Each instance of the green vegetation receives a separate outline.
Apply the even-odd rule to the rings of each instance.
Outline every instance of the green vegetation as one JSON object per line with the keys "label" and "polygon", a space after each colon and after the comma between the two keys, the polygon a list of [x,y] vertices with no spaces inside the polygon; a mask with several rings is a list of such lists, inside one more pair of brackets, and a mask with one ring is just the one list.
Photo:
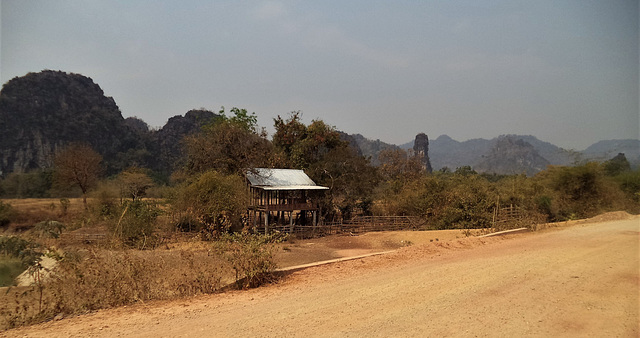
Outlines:
{"label": "green vegetation", "polygon": [[10,286],[13,285],[14,279],[25,270],[24,269],[21,259],[5,255],[0,255],[0,287]]}

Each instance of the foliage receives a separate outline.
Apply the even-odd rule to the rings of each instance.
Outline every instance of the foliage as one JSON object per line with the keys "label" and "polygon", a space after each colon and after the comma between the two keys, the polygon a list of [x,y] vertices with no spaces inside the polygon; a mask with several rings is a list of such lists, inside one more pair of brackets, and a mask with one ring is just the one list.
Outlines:
{"label": "foliage", "polygon": [[9,173],[4,179],[0,180],[0,195],[9,198],[45,198],[50,196],[50,189],[52,188],[53,176],[53,172],[50,170],[34,170],[26,173]]}
{"label": "foliage", "polygon": [[377,169],[369,164],[369,160],[356,154],[350,147],[342,147],[329,151],[321,160],[311,164],[307,171],[309,175],[316,183],[330,188],[323,201],[323,210],[327,211],[327,218],[332,218],[332,211],[339,210],[343,219],[349,219],[357,208],[364,214],[370,214],[370,205],[372,204],[373,192],[379,180]]}
{"label": "foliage", "polygon": [[17,213],[13,207],[10,204],[1,202],[0,200],[0,227],[6,226],[7,225],[12,222],[15,218]]}
{"label": "foliage", "polygon": [[231,230],[238,230],[242,228],[242,216],[246,211],[248,199],[247,192],[243,179],[237,175],[227,175],[211,170],[198,175],[191,181],[178,188],[173,204],[174,211],[182,221],[189,225],[184,228],[191,228],[193,224],[195,228],[204,232],[206,238],[214,238],[221,233]]}
{"label": "foliage", "polygon": [[307,127],[300,121],[301,117],[299,112],[292,112],[290,117],[285,121],[279,116],[274,120],[274,124],[276,131],[273,137],[273,145],[284,152],[290,166],[300,169],[307,169],[312,164],[322,161],[323,157],[332,150],[348,147],[348,142],[341,140],[340,135],[333,127],[327,125],[321,120],[315,120]]}
{"label": "foliage", "polygon": [[160,211],[153,203],[139,200],[125,201],[120,205],[120,210],[119,214],[113,215],[118,217],[112,217],[109,224],[111,232],[126,246],[141,249],[149,248],[154,246],[156,238],[154,237],[155,223]]}
{"label": "foliage", "polygon": [[394,192],[397,193],[406,182],[417,180],[420,176],[427,175],[418,157],[409,155],[406,150],[398,149],[387,149],[382,151],[381,151],[378,157],[380,164],[379,170],[386,189],[390,189]]}
{"label": "foliage", "polygon": [[0,254],[20,259],[24,268],[31,266],[39,262],[40,258],[43,254],[41,245],[35,242],[16,236],[0,236]]}
{"label": "foliage", "polygon": [[240,109],[236,107],[231,108],[230,111],[234,115],[231,117],[226,117],[224,105],[219,112],[220,116],[223,121],[227,121],[231,124],[235,125],[251,133],[258,134],[257,117],[254,113],[249,114],[246,109]]}
{"label": "foliage", "polygon": [[230,262],[236,274],[236,284],[238,288],[243,288],[256,287],[268,281],[276,267],[273,255],[275,248],[274,244],[284,241],[285,237],[277,233],[267,235],[251,234],[244,232],[238,233],[229,233],[225,234],[216,242],[217,248],[224,258]]}
{"label": "foliage", "polygon": [[549,187],[552,195],[553,202],[557,207],[557,213],[553,218],[557,220],[591,217],[599,213],[624,208],[622,193],[612,180],[608,179],[605,175],[602,166],[594,162],[572,167],[552,167],[535,177],[541,179]]}
{"label": "foliage", "polygon": [[266,132],[256,132],[255,115],[247,115],[246,111],[235,108],[231,110],[236,116],[229,118],[223,116],[204,126],[200,133],[185,138],[185,144],[187,156],[185,169],[188,174],[198,174],[212,169],[227,174],[237,174],[241,175],[251,168],[271,166],[274,158],[273,146],[266,138]]}
{"label": "foliage", "polygon": [[520,216],[519,226],[527,226],[535,222],[554,221],[590,217],[603,212],[618,210],[639,212],[637,195],[640,190],[640,175],[631,171],[612,178],[606,176],[602,165],[595,163],[589,163],[584,165],[571,167],[551,167],[533,177],[522,175],[503,176],[499,178],[491,176],[475,174],[470,167],[457,168],[456,173],[438,172],[433,175],[405,181],[394,185],[381,185],[378,194],[380,202],[376,204],[376,212],[382,214],[412,215],[425,217],[433,228],[480,228],[493,226],[493,212],[499,207],[511,206],[518,209]]}
{"label": "foliage", "polygon": [[343,218],[349,218],[355,209],[361,209],[364,214],[369,213],[373,200],[373,192],[379,180],[377,169],[370,164],[370,160],[356,154],[347,141],[341,140],[339,131],[320,120],[314,120],[308,127],[300,121],[301,117],[300,112],[293,112],[286,121],[279,116],[273,121],[276,131],[273,138],[273,144],[284,156],[289,167],[305,170],[310,177],[318,184],[331,188],[321,203],[325,218],[333,219],[339,211]]}
{"label": "foliage", "polygon": [[629,171],[618,174],[614,179],[618,184],[621,190],[627,195],[629,199],[637,203],[640,203],[640,168],[633,171]]}
{"label": "foliage", "polygon": [[621,174],[627,172],[631,171],[631,167],[629,162],[626,157],[623,153],[619,153],[618,155],[611,159],[603,163],[603,167],[604,171],[607,176],[616,176]]}
{"label": "foliage", "polygon": [[49,238],[59,238],[62,232],[65,228],[64,224],[60,222],[52,220],[47,221],[43,221],[38,223],[34,226],[34,231],[38,233],[40,237]]}
{"label": "foliage", "polygon": [[4,255],[0,255],[0,287],[4,287],[8,286],[13,285],[15,278],[21,274],[24,270],[24,268],[21,260],[17,258]]}
{"label": "foliage", "polygon": [[89,189],[93,188],[96,184],[101,171],[102,156],[96,152],[89,146],[85,144],[79,144],[71,144],[56,154],[54,161],[55,168],[54,177],[55,182],[63,186],[76,186],[81,189],[83,196],[83,202],[86,209],[86,196]]}

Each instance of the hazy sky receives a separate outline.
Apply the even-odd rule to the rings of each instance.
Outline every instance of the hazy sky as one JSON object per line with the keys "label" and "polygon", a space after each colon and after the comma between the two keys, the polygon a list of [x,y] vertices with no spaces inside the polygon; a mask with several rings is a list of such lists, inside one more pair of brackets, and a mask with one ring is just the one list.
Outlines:
{"label": "hazy sky", "polygon": [[163,126],[169,117],[202,107],[216,111],[222,106],[244,108],[258,115],[260,125],[272,130],[273,117],[300,110],[306,123],[318,118],[342,130],[391,143],[405,143],[422,131],[432,139],[444,133],[460,141],[472,138],[490,138],[503,134],[530,134],[563,147],[581,150],[600,139],[639,138],[639,6],[637,0],[435,1],[122,1],[107,0],[47,1],[1,0],[0,78],[3,84],[14,77],[47,69],[78,73],[92,78],[118,105],[124,116],[138,116],[154,127]]}

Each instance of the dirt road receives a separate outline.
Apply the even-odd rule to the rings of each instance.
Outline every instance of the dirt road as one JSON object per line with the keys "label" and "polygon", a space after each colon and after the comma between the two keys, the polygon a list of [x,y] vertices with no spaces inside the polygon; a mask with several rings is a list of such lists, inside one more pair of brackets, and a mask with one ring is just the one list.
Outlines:
{"label": "dirt road", "polygon": [[347,337],[502,336],[562,336],[635,337],[639,336],[639,268],[640,218],[627,220],[580,224],[564,228],[504,237],[460,239],[403,248],[391,254],[313,268],[293,273],[277,284],[253,290],[200,297],[183,301],[159,302],[109,310],[1,333],[0,336],[97,337],[274,337],[303,336]]}

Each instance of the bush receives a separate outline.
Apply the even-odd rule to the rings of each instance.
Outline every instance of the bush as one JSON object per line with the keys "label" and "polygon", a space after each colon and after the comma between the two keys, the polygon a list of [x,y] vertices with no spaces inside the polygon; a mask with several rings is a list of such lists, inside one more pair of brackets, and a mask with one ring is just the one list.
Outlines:
{"label": "bush", "polygon": [[59,238],[62,232],[65,228],[64,224],[57,221],[42,221],[35,225],[34,231],[38,233],[40,237],[49,238]]}
{"label": "bush", "polygon": [[208,171],[199,175],[191,182],[179,188],[173,203],[174,211],[183,220],[189,220],[188,225],[202,224],[205,238],[210,239],[215,238],[222,233],[242,229],[242,216],[246,211],[248,198],[246,187],[242,178],[235,175],[224,175],[214,171]]}
{"label": "bush", "polygon": [[154,231],[156,227],[156,220],[161,211],[152,203],[139,200],[133,201],[125,201],[120,207],[119,216],[111,219],[110,224],[110,230],[124,245],[141,249],[153,247],[155,243]]}
{"label": "bush", "polygon": [[39,262],[40,258],[43,254],[41,245],[35,242],[24,239],[17,236],[0,236],[0,254],[15,258],[20,259],[24,268],[31,266]]}
{"label": "bush", "polygon": [[216,244],[218,249],[222,256],[230,262],[236,274],[236,284],[238,288],[256,287],[268,281],[276,267],[273,256],[275,245],[286,238],[277,233],[266,235],[244,233],[223,234]]}
{"label": "bush", "polygon": [[0,227],[6,226],[14,220],[17,214],[16,212],[10,204],[4,203],[0,201]]}
{"label": "bush", "polygon": [[605,176],[604,170],[600,164],[592,162],[584,165],[572,167],[552,167],[543,175],[548,177],[547,183],[554,194],[553,202],[556,206],[557,210],[556,220],[591,217],[603,212],[625,209],[627,203],[623,192],[613,180]]}
{"label": "bush", "polygon": [[15,278],[22,273],[25,269],[21,260],[17,258],[4,255],[0,255],[0,287],[4,287],[8,286],[13,285]]}

